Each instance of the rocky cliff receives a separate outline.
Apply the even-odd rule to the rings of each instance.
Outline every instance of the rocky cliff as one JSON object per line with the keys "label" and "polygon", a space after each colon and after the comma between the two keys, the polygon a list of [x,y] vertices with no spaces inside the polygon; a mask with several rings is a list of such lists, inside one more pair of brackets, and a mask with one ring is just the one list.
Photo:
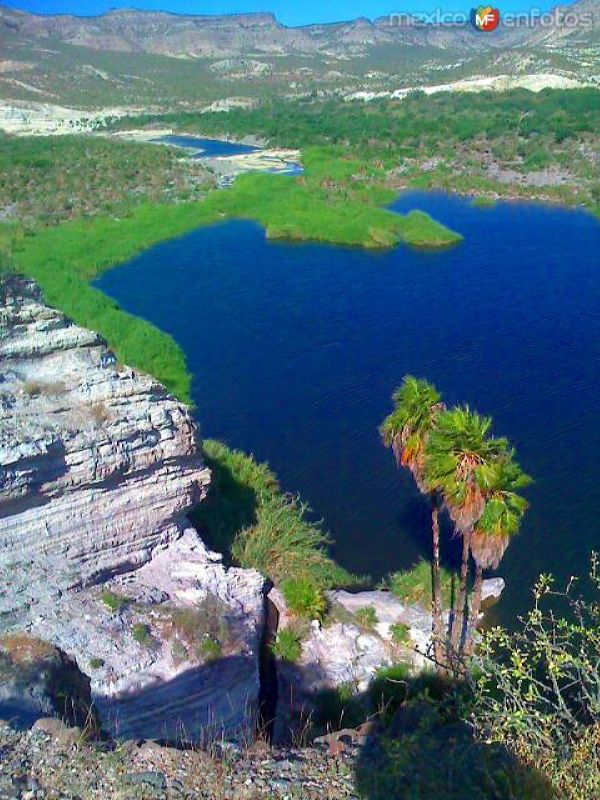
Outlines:
{"label": "rocky cliff", "polygon": [[185,518],[186,512],[205,497],[211,475],[203,463],[195,426],[187,410],[151,378],[118,364],[97,334],[78,327],[44,304],[35,284],[13,277],[0,290],[0,632],[23,631],[51,642],[76,659],[81,669],[90,675],[92,695],[109,729],[126,735],[162,738],[198,737],[212,727],[230,732],[251,725],[258,700],[258,649],[263,623],[263,578],[254,571],[225,569],[218,555],[208,552]]}

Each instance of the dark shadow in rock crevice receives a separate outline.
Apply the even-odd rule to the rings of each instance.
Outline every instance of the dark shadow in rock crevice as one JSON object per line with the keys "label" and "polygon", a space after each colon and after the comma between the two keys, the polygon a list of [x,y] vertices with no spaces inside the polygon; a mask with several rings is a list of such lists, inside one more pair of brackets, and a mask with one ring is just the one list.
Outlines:
{"label": "dark shadow in rock crevice", "polygon": [[256,492],[249,484],[239,480],[225,463],[209,456],[205,452],[204,457],[205,464],[211,469],[211,484],[206,499],[188,515],[191,523],[197,530],[208,547],[224,554],[225,564],[231,564],[231,548],[237,534],[244,529],[256,523],[257,519],[258,498]]}

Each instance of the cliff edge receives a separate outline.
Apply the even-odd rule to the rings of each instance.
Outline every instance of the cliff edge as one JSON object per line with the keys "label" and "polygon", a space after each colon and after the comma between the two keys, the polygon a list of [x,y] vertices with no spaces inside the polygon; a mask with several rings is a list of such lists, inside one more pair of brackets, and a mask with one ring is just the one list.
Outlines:
{"label": "cliff edge", "polygon": [[219,555],[208,551],[186,518],[186,512],[205,497],[211,477],[203,462],[196,427],[187,409],[152,378],[118,364],[98,334],[78,327],[44,303],[35,283],[13,276],[0,286],[0,621],[0,633],[23,632],[50,642],[72,657],[91,679],[92,697],[108,730],[115,735],[176,740],[204,736],[209,728],[231,735],[254,724],[259,692],[258,652],[264,617],[263,578],[253,570],[225,569]]}

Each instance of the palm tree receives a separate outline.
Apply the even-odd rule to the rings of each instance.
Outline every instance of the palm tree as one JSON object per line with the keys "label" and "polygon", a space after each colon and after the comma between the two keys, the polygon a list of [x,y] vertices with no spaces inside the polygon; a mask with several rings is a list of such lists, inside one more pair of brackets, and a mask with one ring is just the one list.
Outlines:
{"label": "palm tree", "polygon": [[427,490],[424,483],[425,452],[427,441],[436,424],[438,416],[444,409],[441,397],[433,385],[423,380],[407,374],[393,395],[394,409],[381,425],[380,432],[384,445],[392,448],[398,465],[408,468],[421,492],[429,494],[431,502],[432,530],[432,620],[434,655],[438,665],[444,664],[443,630],[440,567],[439,504],[436,490]]}
{"label": "palm tree", "polygon": [[528,507],[528,503],[518,492],[531,483],[531,478],[523,472],[514,458],[514,451],[510,450],[507,454],[488,465],[481,466],[478,471],[477,479],[486,497],[485,508],[473,531],[470,546],[476,569],[469,624],[469,630],[475,630],[481,606],[481,598],[483,574],[484,569],[497,568],[504,555],[512,537],[518,533],[522,519]]}
{"label": "palm tree", "polygon": [[508,446],[505,439],[497,439],[489,436],[492,423],[491,418],[481,416],[465,406],[438,413],[435,427],[428,438],[424,455],[424,478],[426,487],[431,491],[440,492],[457,532],[462,538],[462,552],[460,586],[454,612],[451,633],[451,645],[454,652],[458,652],[462,643],[472,533],[486,506],[486,497],[480,482],[482,468],[487,467],[506,451]]}

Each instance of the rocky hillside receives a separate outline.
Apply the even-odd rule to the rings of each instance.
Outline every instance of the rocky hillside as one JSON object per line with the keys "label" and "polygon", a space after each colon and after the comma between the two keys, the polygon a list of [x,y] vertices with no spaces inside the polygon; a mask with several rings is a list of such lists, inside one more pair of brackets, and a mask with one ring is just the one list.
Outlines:
{"label": "rocky hillside", "polygon": [[[111,115],[144,110],[226,108],[254,102],[263,96],[352,96],[359,91],[387,91],[457,83],[470,77],[497,76],[516,78],[545,74],[591,84],[599,80],[600,0],[579,0],[555,11],[549,20],[503,21],[493,33],[480,34],[470,25],[467,6],[457,24],[433,19],[424,22],[399,13],[373,20],[362,18],[337,23],[287,27],[269,13],[216,16],[196,16],[132,10],[115,10],[100,16],[35,15],[0,6],[0,99],[26,101],[36,116],[34,103],[63,107],[60,117],[72,117],[67,109],[106,110]],[[13,104],[8,102],[8,115],[12,115]]]}
{"label": "rocky hillside", "polygon": [[[453,27],[436,24],[418,25],[408,19],[400,20],[396,14],[371,21],[365,18],[338,23],[291,28],[279,23],[272,13],[259,13],[222,16],[197,16],[130,10],[115,10],[96,17],[79,17],[71,15],[44,16],[3,9],[0,13],[0,22],[6,34],[18,35],[41,40],[54,40],[98,50],[129,52],[142,52],[181,57],[200,57],[245,55],[255,53],[284,55],[320,53],[333,56],[352,56],[378,46],[388,44],[445,47],[466,47],[476,49],[540,40],[586,37],[590,27],[584,20],[578,25],[563,26],[559,22],[543,30],[539,27],[505,27],[498,35],[483,37],[467,25]],[[567,9],[573,15],[589,11],[595,13],[598,25],[598,0],[581,0]]]}
{"label": "rocky hillside", "polygon": [[[74,325],[43,304],[35,284],[16,278],[4,283],[0,302],[0,633],[23,632],[58,646],[90,676],[92,697],[108,730],[134,736],[141,730],[158,738],[194,736],[212,726],[231,733],[254,725],[259,689],[258,652],[263,623],[263,578],[252,570],[224,569],[219,555],[208,552],[184,514],[204,498],[211,477],[202,460],[195,426],[187,410],[153,379],[118,364],[97,335]],[[14,707],[19,698],[3,698]]]}

